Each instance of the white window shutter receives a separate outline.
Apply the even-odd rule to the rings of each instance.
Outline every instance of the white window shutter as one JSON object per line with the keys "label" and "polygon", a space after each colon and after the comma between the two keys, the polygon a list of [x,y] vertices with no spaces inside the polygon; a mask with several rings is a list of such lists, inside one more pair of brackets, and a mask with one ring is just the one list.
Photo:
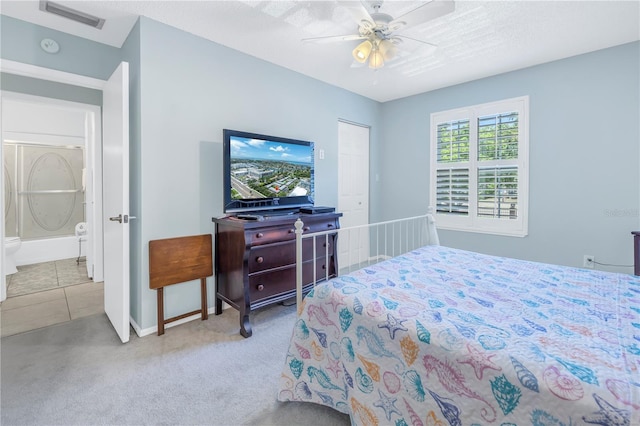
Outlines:
{"label": "white window shutter", "polygon": [[435,206],[439,228],[508,235],[526,236],[528,227],[528,96],[435,113],[431,114],[431,188],[430,203]]}

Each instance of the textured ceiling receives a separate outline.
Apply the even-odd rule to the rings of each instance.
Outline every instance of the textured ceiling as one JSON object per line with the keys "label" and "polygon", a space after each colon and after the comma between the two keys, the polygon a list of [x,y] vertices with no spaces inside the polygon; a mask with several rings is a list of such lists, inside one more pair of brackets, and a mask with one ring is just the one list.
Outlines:
{"label": "textured ceiling", "polygon": [[[438,45],[436,50],[425,48],[425,44],[408,41],[403,52],[393,61],[376,71],[365,66],[355,67],[351,52],[360,41],[343,41],[335,43],[303,43],[302,38],[354,34],[359,27],[348,9],[348,2],[330,1],[57,1],[61,4],[107,19],[102,30],[93,29],[66,19],[39,11],[37,1],[12,1],[2,0],[0,13],[104,43],[120,47],[138,16],[142,15],[262,59],[378,101],[386,101],[617,45],[640,39],[640,1],[456,1],[454,12],[397,33]],[[395,18],[428,2],[422,1],[387,1],[383,3],[381,10]]]}

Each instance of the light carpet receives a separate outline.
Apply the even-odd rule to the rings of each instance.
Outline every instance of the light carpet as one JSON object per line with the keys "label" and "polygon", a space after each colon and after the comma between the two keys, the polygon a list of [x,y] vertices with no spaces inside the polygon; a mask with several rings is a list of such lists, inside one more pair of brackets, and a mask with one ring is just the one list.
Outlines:
{"label": "light carpet", "polygon": [[237,310],[227,309],[220,316],[211,315],[207,321],[197,320],[167,329],[163,336],[152,335],[140,338],[133,333],[130,342],[122,344],[104,314],[84,318],[38,330],[1,339],[0,420],[2,425],[310,425],[350,425],[349,417],[326,407],[310,403],[280,402],[276,400],[278,385],[295,316],[295,306],[274,305],[251,313],[253,336],[247,339],[239,335],[239,319]]}

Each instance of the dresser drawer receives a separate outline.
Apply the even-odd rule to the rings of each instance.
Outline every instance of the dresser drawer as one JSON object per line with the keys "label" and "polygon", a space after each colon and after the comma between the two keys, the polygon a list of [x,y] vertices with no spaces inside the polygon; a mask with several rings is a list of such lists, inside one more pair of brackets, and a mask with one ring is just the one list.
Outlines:
{"label": "dresser drawer", "polygon": [[[287,225],[248,229],[246,232],[246,238],[248,245],[253,246],[257,245],[270,244],[270,243],[291,240],[295,240],[295,225],[292,223]],[[306,218],[303,221],[303,234],[326,231],[339,228],[338,220]]]}
{"label": "dresser drawer", "polygon": [[[289,265],[294,265],[296,260],[296,245],[295,241],[288,241],[279,243],[257,246],[250,248],[248,262],[249,273],[252,273]],[[333,251],[332,247],[335,235],[329,235],[327,238],[320,236],[315,239],[316,253],[316,258],[324,257],[328,253],[331,255]],[[310,260],[313,258],[313,238],[308,238],[303,240],[303,261]],[[327,251],[326,245],[330,246]]]}
{"label": "dresser drawer", "polygon": [[337,220],[318,220],[303,218],[304,228],[303,226],[304,233],[312,232],[320,232],[337,229],[339,226]]}
{"label": "dresser drawer", "polygon": [[[281,295],[290,294],[291,297],[295,296],[295,288],[296,272],[295,265],[291,267],[255,274],[249,276],[249,288],[251,305],[262,300]],[[313,281],[313,262],[307,262],[303,264],[303,284],[305,286]],[[316,280],[320,281],[324,279],[326,275],[326,263],[325,258],[320,258],[316,263]],[[329,278],[333,278],[335,274],[331,266]]]}
{"label": "dresser drawer", "polygon": [[288,240],[295,240],[295,229],[293,225],[289,226],[284,226],[265,228],[259,228],[248,230],[246,232],[246,236],[247,244],[251,246],[261,245]]}

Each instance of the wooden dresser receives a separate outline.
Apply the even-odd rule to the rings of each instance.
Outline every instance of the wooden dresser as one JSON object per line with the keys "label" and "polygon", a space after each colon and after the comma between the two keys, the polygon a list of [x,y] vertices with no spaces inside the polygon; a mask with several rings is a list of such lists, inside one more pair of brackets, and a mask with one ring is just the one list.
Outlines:
{"label": "wooden dresser", "polygon": [[[242,220],[234,217],[214,218],[215,228],[216,289],[215,293],[216,314],[221,314],[223,301],[240,311],[240,332],[245,337],[251,336],[252,332],[249,315],[253,309],[295,297],[295,232],[294,223],[299,217],[304,223],[304,234],[339,229],[339,213],[307,214],[296,213],[288,215],[266,216],[262,221]],[[321,279],[335,277],[338,269],[336,248],[337,232],[326,237],[316,237],[316,279]],[[303,278],[305,295],[311,288],[313,279],[313,239],[304,239],[303,244]]]}

